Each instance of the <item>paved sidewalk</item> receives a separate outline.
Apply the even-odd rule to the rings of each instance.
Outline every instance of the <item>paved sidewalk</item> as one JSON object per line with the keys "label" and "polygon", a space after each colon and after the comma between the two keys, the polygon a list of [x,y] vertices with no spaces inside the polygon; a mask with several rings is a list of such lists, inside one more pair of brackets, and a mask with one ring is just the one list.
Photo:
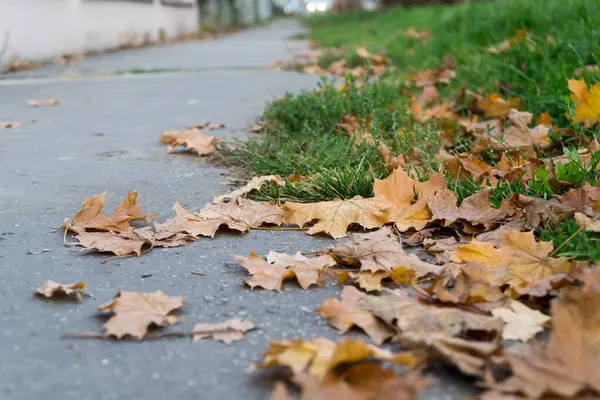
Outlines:
{"label": "paved sidewalk", "polygon": [[[76,68],[53,67],[0,77],[0,120],[31,122],[18,129],[0,131],[0,399],[46,400],[123,399],[266,399],[269,385],[246,373],[250,363],[258,360],[270,339],[291,338],[338,337],[325,320],[312,312],[326,298],[339,292],[335,285],[303,291],[291,284],[282,293],[249,289],[241,284],[246,272],[233,263],[232,254],[267,253],[270,249],[289,252],[308,251],[327,246],[330,241],[296,232],[253,231],[244,235],[217,234],[215,239],[202,239],[185,247],[153,250],[149,255],[101,263],[104,257],[80,253],[80,249],[64,247],[62,234],[55,229],[64,217],[73,216],[84,197],[108,190],[108,211],[130,190],[137,190],[143,210],[169,218],[174,200],[195,211],[218,194],[228,191],[223,169],[204,163],[201,158],[169,154],[157,141],[161,131],[209,121],[226,124],[227,129],[213,134],[224,137],[247,137],[247,128],[261,113],[265,102],[285,93],[313,87],[318,78],[291,72],[268,71],[268,61],[285,59],[305,43],[285,40],[301,28],[293,21],[283,21],[211,41],[174,44],[89,58]],[[236,316],[251,319],[260,329],[246,335],[245,339],[230,346],[209,340],[194,343],[188,338],[137,343],[127,342],[61,340],[63,331],[101,331],[103,319],[96,318],[96,309],[120,290],[149,292],[156,289],[185,298],[184,321],[173,329],[189,330],[196,322],[217,322]],[[32,297],[31,291],[48,278],[61,282],[87,281],[92,297],[79,304],[51,302]],[[29,108],[24,101],[57,96],[62,103],[57,107]],[[452,398],[461,388],[452,385],[430,391],[429,398]],[[138,68],[150,72],[142,74],[128,74]],[[191,275],[191,271],[203,272],[205,276]]]}

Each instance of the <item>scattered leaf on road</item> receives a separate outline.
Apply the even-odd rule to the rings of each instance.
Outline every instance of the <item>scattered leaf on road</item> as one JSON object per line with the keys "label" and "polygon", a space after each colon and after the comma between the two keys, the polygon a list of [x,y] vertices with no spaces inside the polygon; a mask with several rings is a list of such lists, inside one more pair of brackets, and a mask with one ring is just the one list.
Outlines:
{"label": "scattered leaf on road", "polygon": [[223,322],[214,324],[206,323],[199,323],[195,325],[192,331],[193,333],[193,340],[196,341],[203,339],[210,338],[221,341],[228,345],[236,341],[242,340],[245,333],[256,328],[253,322],[249,320],[243,320],[238,318],[234,318]]}
{"label": "scattered leaf on road", "polygon": [[366,333],[376,345],[380,345],[386,340],[394,335],[394,331],[386,326],[383,322],[374,317],[371,313],[360,308],[359,304],[365,294],[352,286],[344,286],[341,296],[341,301],[335,298],[326,298],[323,304],[315,311],[320,315],[328,319],[329,323],[336,328],[341,334],[345,333],[354,326],[358,327]]}
{"label": "scattered leaf on road", "polygon": [[366,344],[362,341],[347,339],[336,343],[323,337],[307,341],[299,339],[277,340],[271,341],[269,349],[264,354],[262,363],[254,365],[253,369],[262,369],[271,367],[282,366],[288,367],[294,374],[307,373],[322,382],[337,366],[348,363],[357,363],[371,359],[388,362],[408,367],[415,367],[421,362],[420,357],[410,352],[393,353],[375,346]]}
{"label": "scattered leaf on road", "polygon": [[228,194],[218,196],[213,199],[213,203],[219,203],[232,200],[239,197],[243,197],[254,190],[260,189],[264,184],[269,183],[275,184],[280,186],[285,184],[285,180],[281,177],[277,175],[270,175],[266,176],[253,177],[245,186],[235,190]]}
{"label": "scattered leaf on road", "polygon": [[55,106],[60,104],[59,100],[56,98],[47,98],[49,99],[33,100],[28,100],[27,103],[30,107],[42,107]]}
{"label": "scattered leaf on road", "polygon": [[375,198],[365,199],[358,196],[349,200],[337,200],[306,204],[300,203],[287,202],[283,205],[284,215],[283,219],[285,223],[291,223],[302,227],[313,220],[319,221],[308,230],[308,234],[325,233],[336,239],[347,236],[347,230],[350,225],[356,223],[367,229],[380,228],[389,221],[389,211],[391,207],[388,202]]}
{"label": "scattered leaf on road", "polygon": [[82,294],[86,289],[88,285],[84,282],[80,282],[73,284],[60,284],[51,280],[47,280],[38,288],[34,292],[34,294],[48,298],[70,299],[78,302],[82,302]]}
{"label": "scattered leaf on road", "polygon": [[0,121],[0,129],[7,129],[12,128],[12,129],[21,127],[24,124],[21,122],[16,122]]}
{"label": "scattered leaf on road", "polygon": [[173,152],[177,147],[184,146],[186,151],[195,150],[199,156],[211,154],[216,151],[218,140],[214,137],[204,135],[200,129],[187,129],[179,131],[175,130],[163,132],[160,137],[160,143],[166,144],[170,145],[169,152]]}
{"label": "scattered leaf on road", "polygon": [[329,256],[321,256],[310,259],[303,256],[299,252],[294,255],[290,255],[270,251],[266,261],[252,251],[248,257],[238,255],[234,255],[235,260],[243,267],[247,269],[251,277],[244,281],[252,288],[257,286],[267,290],[275,290],[281,292],[283,281],[295,277],[302,288],[306,290],[312,285],[320,285],[324,277],[323,269],[335,265],[335,261]]}
{"label": "scattered leaf on road", "polygon": [[126,292],[118,292],[113,300],[99,307],[99,310],[104,313],[114,313],[104,325],[106,329],[106,336],[113,336],[120,339],[126,336],[131,336],[137,339],[142,339],[148,332],[150,326],[164,327],[178,322],[182,319],[173,315],[168,315],[173,311],[183,307],[183,297],[179,296],[175,297],[167,297],[160,289],[150,293]]}

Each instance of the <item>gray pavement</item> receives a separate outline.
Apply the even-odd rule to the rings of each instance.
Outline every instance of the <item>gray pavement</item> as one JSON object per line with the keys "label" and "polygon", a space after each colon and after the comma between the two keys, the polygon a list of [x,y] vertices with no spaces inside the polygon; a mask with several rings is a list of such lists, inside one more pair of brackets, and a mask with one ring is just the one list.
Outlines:
{"label": "gray pavement", "polygon": [[[137,190],[144,210],[168,218],[174,200],[195,211],[216,195],[229,191],[224,175],[226,170],[207,164],[201,158],[166,154],[165,147],[157,143],[160,132],[206,121],[226,123],[227,129],[213,133],[226,138],[247,136],[247,128],[260,115],[265,102],[290,91],[313,87],[318,78],[291,72],[277,72],[266,69],[267,62],[286,58],[305,44],[284,39],[300,31],[296,22],[284,21],[215,40],[154,47],[88,58],[68,74],[63,66],[0,77],[0,119],[29,122],[17,130],[0,130],[0,361],[0,399],[78,399],[261,399],[267,396],[269,383],[246,372],[250,363],[258,360],[270,339],[291,338],[338,337],[325,320],[312,312],[327,297],[336,295],[340,289],[333,284],[303,292],[294,284],[286,285],[284,294],[249,289],[241,284],[246,272],[233,263],[232,254],[266,253],[271,249],[284,252],[309,251],[327,246],[331,241],[297,232],[254,231],[244,235],[218,233],[214,239],[203,239],[182,248],[156,249],[144,256],[101,263],[106,257],[82,253],[78,248],[64,247],[62,234],[55,229],[62,219],[74,215],[84,197],[108,190],[108,211],[130,190]],[[217,322],[236,316],[252,319],[259,328],[232,346],[209,340],[194,343],[188,338],[146,342],[81,341],[60,339],[66,331],[101,331],[103,320],[97,317],[96,307],[111,299],[118,290],[149,292],[157,289],[185,297],[184,322],[168,329],[189,330],[196,322]],[[87,281],[91,297],[80,304],[47,301],[32,297],[31,291],[48,278],[61,282]],[[428,391],[424,398],[454,398],[465,391],[452,375],[442,374],[448,383]],[[24,101],[57,96],[62,103],[57,107],[29,108]],[[144,74],[115,74],[134,69],[155,70]]]}

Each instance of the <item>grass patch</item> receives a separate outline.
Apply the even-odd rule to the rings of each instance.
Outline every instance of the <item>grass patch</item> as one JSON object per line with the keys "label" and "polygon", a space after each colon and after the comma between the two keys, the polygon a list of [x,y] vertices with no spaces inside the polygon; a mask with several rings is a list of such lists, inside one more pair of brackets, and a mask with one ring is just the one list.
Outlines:
{"label": "grass patch", "polygon": [[[450,84],[449,90],[465,87],[473,90],[482,89],[486,92],[499,91],[507,96],[523,98],[523,109],[537,114],[547,111],[556,119],[565,122],[564,112],[568,109],[568,91],[565,78],[573,77],[578,69],[584,67],[584,78],[598,78],[597,73],[585,71],[585,65],[597,65],[600,57],[600,2],[587,0],[496,0],[498,1],[470,2],[453,6],[442,5],[412,8],[396,8],[380,12],[360,12],[336,15],[332,14],[315,16],[308,19],[307,23],[311,30],[310,39],[325,47],[344,47],[365,46],[371,51],[384,53],[405,73],[439,66],[446,56],[452,56],[457,64],[457,77]],[[526,38],[502,54],[491,54],[486,49],[514,36],[520,32],[528,32]],[[403,36],[409,26],[429,31],[429,41],[423,42]]]}
{"label": "grass patch", "polygon": [[[372,193],[373,177],[385,177],[388,172],[379,153],[380,146],[384,145],[395,154],[407,154],[416,150],[431,168],[436,167],[433,158],[440,148],[439,131],[433,126],[414,123],[407,112],[406,100],[400,94],[397,87],[383,80],[357,87],[353,80],[348,80],[348,89],[340,92],[332,81],[323,80],[315,90],[303,92],[297,95],[288,94],[283,98],[268,104],[260,122],[264,127],[261,135],[242,144],[240,149],[229,154],[228,158],[231,163],[248,167],[257,175],[278,174],[284,176],[298,174],[308,177],[305,181],[298,182],[277,190],[265,191],[260,195],[267,198],[292,199],[299,201],[315,201],[336,198],[351,198],[357,195],[367,196]],[[340,123],[346,115],[356,116],[360,129],[371,135],[372,141],[363,141],[352,136],[340,128]]]}
{"label": "grass patch", "polygon": [[539,228],[538,232],[540,240],[553,242],[555,249],[559,248],[555,256],[562,256],[582,260],[586,260],[592,263],[597,262],[600,258],[600,235],[589,231],[581,230],[574,219],[567,219],[566,221]]}

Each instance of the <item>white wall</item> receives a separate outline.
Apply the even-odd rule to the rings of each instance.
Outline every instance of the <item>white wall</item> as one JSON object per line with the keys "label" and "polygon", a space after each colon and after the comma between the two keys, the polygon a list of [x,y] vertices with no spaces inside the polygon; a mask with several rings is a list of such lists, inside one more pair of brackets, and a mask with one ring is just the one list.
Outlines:
{"label": "white wall", "polygon": [[1,62],[5,64],[17,55],[24,59],[41,59],[67,53],[80,53],[92,50],[103,50],[117,47],[126,44],[138,44],[146,40],[159,40],[159,33],[162,29],[168,38],[173,38],[180,34],[196,32],[198,28],[198,13],[194,2],[193,8],[169,7],[161,5],[159,0],[154,0],[154,4],[147,4],[124,1],[80,0],[0,0],[0,44],[5,32],[9,32],[8,46]]}

